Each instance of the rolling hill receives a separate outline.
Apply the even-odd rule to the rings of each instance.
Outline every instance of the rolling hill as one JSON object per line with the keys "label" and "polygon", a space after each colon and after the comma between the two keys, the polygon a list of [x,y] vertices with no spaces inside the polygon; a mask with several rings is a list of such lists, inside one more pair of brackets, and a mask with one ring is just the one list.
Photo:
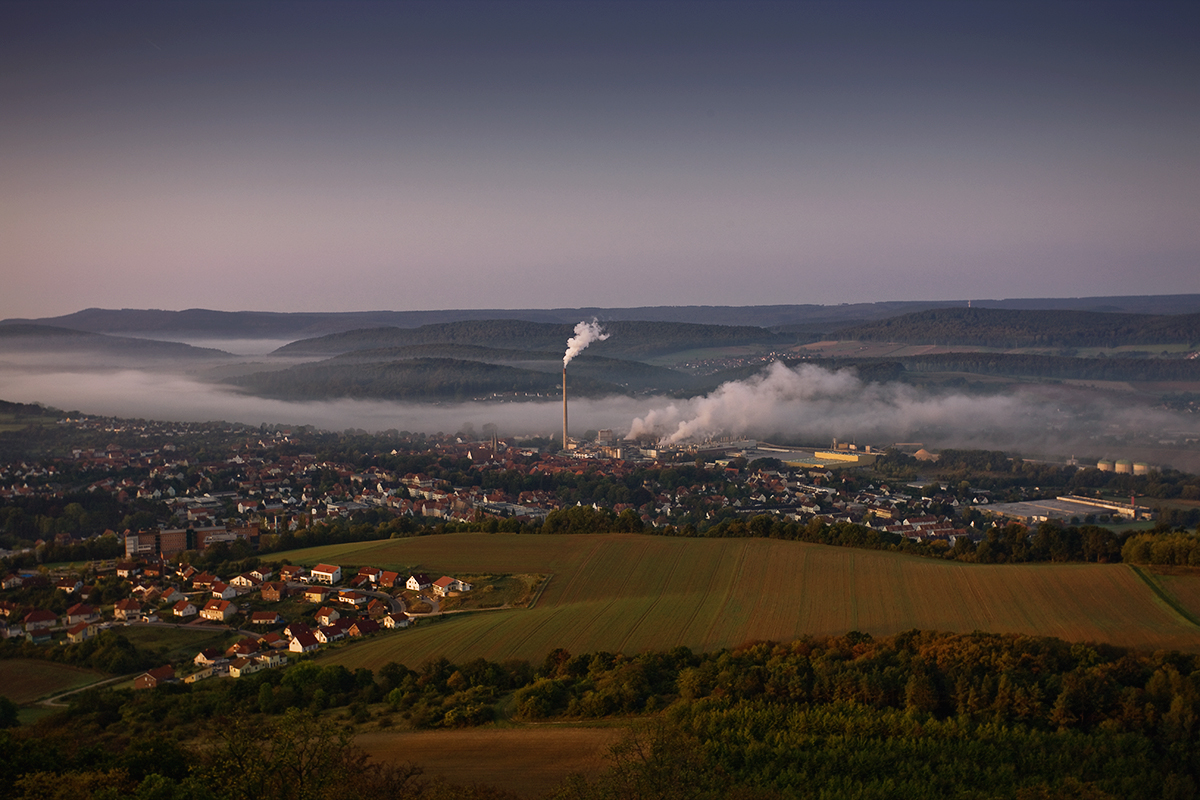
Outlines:
{"label": "rolling hill", "polygon": [[1114,347],[1130,345],[1178,344],[1200,345],[1200,314],[1163,315],[1106,313],[1074,310],[1016,310],[973,307],[932,309],[837,330],[838,339],[1009,348],[1040,347]]}
{"label": "rolling hill", "polygon": [[106,335],[53,326],[21,323],[0,324],[0,354],[36,354],[59,353],[90,354],[132,359],[198,359],[231,358],[231,354],[217,349],[195,347],[182,343],[139,338]]}
{"label": "rolling hill", "polygon": [[325,562],[459,574],[540,572],[554,576],[535,608],[473,613],[332,651],[322,657],[348,666],[377,668],[390,660],[413,665],[440,654],[459,661],[477,657],[539,659],[555,647],[574,652],[664,650],[679,645],[706,651],[762,639],[789,640],[808,634],[841,634],[853,629],[884,636],[915,628],[956,631],[1016,632],[1140,647],[1200,650],[1200,629],[1162,602],[1134,571],[1123,565],[971,565],[869,551],[764,539],[697,540],[635,535],[532,536],[454,534],[344,545],[287,553],[297,563]]}
{"label": "rolling hill", "polygon": [[[227,378],[223,382],[261,396],[290,400],[310,400],[344,398],[462,401],[486,398],[492,395],[555,396],[561,391],[561,373],[550,373],[482,362],[443,358],[416,358],[389,362],[346,364],[319,363],[302,365],[286,369]],[[578,396],[601,396],[627,393],[617,385],[583,377],[572,377],[572,393]]]}
{"label": "rolling hill", "polygon": [[[293,342],[275,351],[275,355],[290,356],[332,355],[356,351],[430,344],[456,344],[563,354],[569,337],[574,335],[574,325],[529,322],[503,319],[447,323],[422,326],[418,328],[377,328],[357,330]],[[664,322],[615,321],[603,323],[611,338],[592,344],[589,354],[637,359],[697,348],[755,344],[766,345],[791,343],[792,339],[754,326],[727,326]]]}

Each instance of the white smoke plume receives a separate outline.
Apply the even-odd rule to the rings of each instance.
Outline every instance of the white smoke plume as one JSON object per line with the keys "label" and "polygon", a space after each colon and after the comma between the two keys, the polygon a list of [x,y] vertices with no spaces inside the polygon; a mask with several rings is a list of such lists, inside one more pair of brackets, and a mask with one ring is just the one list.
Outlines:
{"label": "white smoke plume", "polygon": [[[946,442],[1003,444],[1041,442],[1065,438],[1080,427],[1079,409],[1067,409],[1060,399],[1025,392],[1001,395],[926,392],[901,383],[863,383],[852,370],[831,371],[811,364],[791,369],[778,361],[753,378],[723,384],[708,395],[664,404],[633,420],[629,437],[653,436],[665,444],[702,440],[720,435],[766,438],[777,434],[793,440],[826,441],[831,437],[883,444],[923,437]],[[1165,415],[1150,412],[1138,420],[1156,427],[1168,423]],[[1115,416],[1112,408],[1091,407],[1089,412],[1110,418]]]}
{"label": "white smoke plume", "polygon": [[575,326],[575,336],[568,339],[566,352],[562,361],[565,368],[573,358],[578,355],[594,341],[602,341],[608,339],[610,334],[604,332],[597,320],[593,318],[592,322],[582,321]]}

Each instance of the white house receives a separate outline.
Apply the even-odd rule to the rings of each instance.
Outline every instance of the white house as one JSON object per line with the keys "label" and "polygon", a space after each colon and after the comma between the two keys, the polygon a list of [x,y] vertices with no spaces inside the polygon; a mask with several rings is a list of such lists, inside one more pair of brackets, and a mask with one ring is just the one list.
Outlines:
{"label": "white house", "polygon": [[319,564],[311,570],[312,581],[333,585],[341,582],[342,578],[342,572],[340,566],[323,564]]}

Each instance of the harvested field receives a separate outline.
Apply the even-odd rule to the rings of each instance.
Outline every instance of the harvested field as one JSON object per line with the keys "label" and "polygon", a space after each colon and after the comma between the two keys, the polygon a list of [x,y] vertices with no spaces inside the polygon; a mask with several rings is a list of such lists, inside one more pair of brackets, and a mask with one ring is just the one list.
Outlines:
{"label": "harvested field", "polygon": [[625,534],[578,536],[532,536],[455,534],[355,545],[354,562],[335,547],[289,554],[294,560],[426,566],[447,572],[540,572],[554,575],[535,608],[462,615],[338,650],[327,657],[353,667],[376,667],[393,660],[415,666],[430,656],[539,659],[558,646],[576,652],[603,650],[631,652],[685,645],[698,650],[712,650],[754,640],[789,640],[808,634],[841,634],[854,629],[885,636],[913,628],[966,632],[980,630],[1055,636],[1074,641],[1100,641],[1146,648],[1200,649],[1200,630],[1162,602],[1133,571],[1122,565],[971,565],[861,550],[762,539],[681,539]]}
{"label": "harvested field", "polygon": [[521,728],[481,728],[437,731],[373,732],[358,735],[355,741],[376,761],[411,762],[421,767],[426,777],[441,777],[458,784],[486,783],[525,796],[540,796],[552,790],[571,774],[595,775],[603,769],[608,748],[620,737],[623,729],[608,727],[579,727],[547,725]]}
{"label": "harvested field", "polygon": [[48,695],[88,685],[108,677],[99,672],[35,659],[0,659],[0,693],[19,704],[32,702]]}
{"label": "harvested field", "polygon": [[1171,600],[1195,619],[1200,621],[1200,568],[1175,568],[1153,567],[1149,570],[1154,574],[1154,578]]}

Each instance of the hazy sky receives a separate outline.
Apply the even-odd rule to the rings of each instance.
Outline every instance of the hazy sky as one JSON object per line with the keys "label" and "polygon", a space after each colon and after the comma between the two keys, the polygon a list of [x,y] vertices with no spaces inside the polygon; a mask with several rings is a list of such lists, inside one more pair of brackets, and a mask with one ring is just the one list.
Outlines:
{"label": "hazy sky", "polygon": [[91,306],[286,310],[338,310],[677,304],[743,304],[1200,292],[1200,3],[946,3],[451,2],[10,2],[0,3],[0,317],[56,315]]}

